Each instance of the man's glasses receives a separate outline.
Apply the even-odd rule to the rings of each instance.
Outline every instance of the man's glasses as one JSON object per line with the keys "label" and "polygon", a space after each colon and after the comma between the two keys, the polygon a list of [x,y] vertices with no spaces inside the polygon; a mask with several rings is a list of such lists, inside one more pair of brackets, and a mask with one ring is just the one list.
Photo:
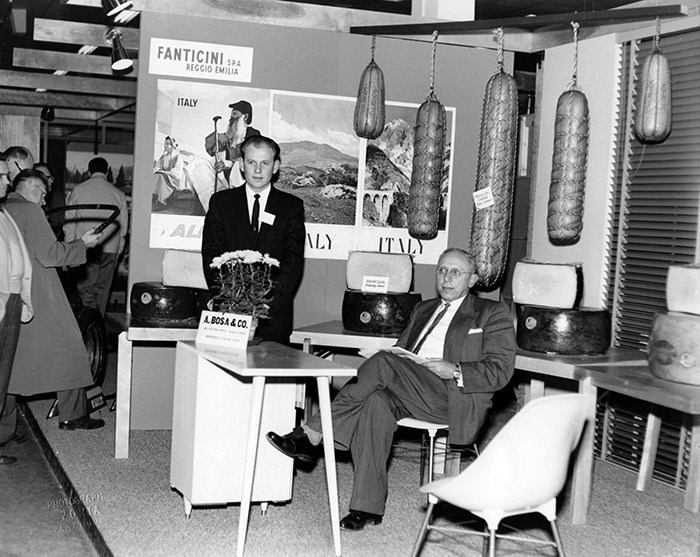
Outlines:
{"label": "man's glasses", "polygon": [[450,269],[443,267],[438,267],[437,270],[437,275],[442,278],[447,277],[453,280],[457,279],[466,274],[471,274],[465,271],[461,271],[455,268]]}

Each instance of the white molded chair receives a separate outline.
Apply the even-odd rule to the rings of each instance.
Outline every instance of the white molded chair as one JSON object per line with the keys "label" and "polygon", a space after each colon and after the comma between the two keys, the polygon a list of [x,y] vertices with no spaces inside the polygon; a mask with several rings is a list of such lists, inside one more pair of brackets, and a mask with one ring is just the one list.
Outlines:
{"label": "white molded chair", "polygon": [[[414,557],[419,554],[426,532],[430,529],[474,534],[489,538],[489,557],[495,556],[496,537],[549,545],[557,547],[559,555],[564,555],[556,521],[556,498],[566,482],[570,455],[577,445],[586,421],[594,419],[595,399],[591,395],[565,394],[539,398],[530,402],[503,427],[471,465],[456,477],[449,477],[428,483],[421,487],[421,491],[472,513],[486,521],[488,533],[430,525],[430,521],[435,502],[430,499],[425,518],[412,553]],[[554,542],[496,534],[500,522],[507,516],[539,512],[548,519],[553,531]]]}

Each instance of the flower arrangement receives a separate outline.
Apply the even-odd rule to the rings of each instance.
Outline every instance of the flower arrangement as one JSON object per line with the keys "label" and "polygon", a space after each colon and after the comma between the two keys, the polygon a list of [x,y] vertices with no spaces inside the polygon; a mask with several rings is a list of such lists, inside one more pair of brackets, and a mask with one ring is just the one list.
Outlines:
{"label": "flower arrangement", "polygon": [[251,250],[240,250],[232,252],[227,252],[213,259],[209,267],[219,269],[218,286],[218,292],[213,299],[214,308],[218,311],[252,316],[254,318],[268,318],[270,294],[275,284],[271,277],[272,267],[279,267],[279,261],[259,252]]}

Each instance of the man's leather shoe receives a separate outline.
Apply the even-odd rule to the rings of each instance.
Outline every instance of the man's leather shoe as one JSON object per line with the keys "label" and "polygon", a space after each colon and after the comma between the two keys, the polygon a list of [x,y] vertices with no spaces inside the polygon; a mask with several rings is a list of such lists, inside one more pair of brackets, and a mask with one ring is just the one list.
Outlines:
{"label": "man's leather shoe", "polygon": [[59,428],[68,430],[83,429],[88,430],[100,428],[104,426],[104,421],[100,419],[93,419],[88,415],[86,415],[74,420],[63,421],[59,423]]}
{"label": "man's leather shoe", "polygon": [[302,427],[296,427],[293,431],[288,434],[281,436],[271,431],[267,433],[266,438],[274,447],[287,456],[298,459],[304,462],[310,462],[314,460],[317,452],[317,446],[313,445],[304,431]]}
{"label": "man's leather shoe", "polygon": [[20,444],[25,442],[26,438],[25,434],[21,434],[15,433],[11,438],[4,442],[0,443],[0,448],[4,447],[9,444]]}
{"label": "man's leather shoe", "polygon": [[16,463],[17,459],[14,457],[2,455],[0,455],[0,465],[11,465]]}
{"label": "man's leather shoe", "polygon": [[349,514],[340,521],[340,525],[341,529],[355,531],[362,530],[367,524],[374,525],[380,525],[384,516],[351,509]]}

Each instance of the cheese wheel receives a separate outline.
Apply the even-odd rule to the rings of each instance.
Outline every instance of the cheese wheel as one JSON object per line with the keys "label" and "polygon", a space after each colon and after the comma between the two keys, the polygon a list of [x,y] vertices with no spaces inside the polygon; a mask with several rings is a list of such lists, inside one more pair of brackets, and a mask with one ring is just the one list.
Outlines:
{"label": "cheese wheel", "polygon": [[130,295],[131,320],[158,326],[197,325],[196,294],[197,290],[190,288],[165,286],[161,283],[153,282],[136,282],[132,287]]}
{"label": "cheese wheel", "polygon": [[664,312],[655,314],[649,342],[648,358],[650,370],[655,376],[671,381],[696,385],[700,385],[700,316],[676,312]]}
{"label": "cheese wheel", "polygon": [[610,346],[611,322],[610,312],[606,309],[589,308],[569,309],[550,308],[535,306],[522,305],[518,307],[517,330],[517,345],[524,350],[564,355],[604,354]]}
{"label": "cheese wheel", "polygon": [[581,269],[580,264],[565,264],[545,263],[523,260],[516,263],[513,274],[512,283],[513,301],[519,304],[533,305],[556,308],[571,309],[577,304],[582,292]]}
{"label": "cheese wheel", "polygon": [[407,254],[396,254],[361,251],[350,251],[346,266],[346,276],[347,288],[353,290],[362,290],[363,281],[364,277],[384,277],[388,279],[388,291],[396,293],[406,293],[410,291],[412,281],[413,265],[412,257]]}
{"label": "cheese wheel", "polygon": [[180,250],[166,250],[162,262],[162,283],[166,286],[178,286],[208,290],[203,271],[201,252],[197,252]]}
{"label": "cheese wheel", "polygon": [[700,315],[700,266],[696,265],[670,265],[666,283],[666,298],[668,311],[688,313],[696,315]]}
{"label": "cheese wheel", "polygon": [[421,293],[403,293],[397,294],[369,293],[347,290],[344,296],[342,310],[342,318],[344,329],[369,335],[399,335],[406,327],[413,308],[421,299]]}

